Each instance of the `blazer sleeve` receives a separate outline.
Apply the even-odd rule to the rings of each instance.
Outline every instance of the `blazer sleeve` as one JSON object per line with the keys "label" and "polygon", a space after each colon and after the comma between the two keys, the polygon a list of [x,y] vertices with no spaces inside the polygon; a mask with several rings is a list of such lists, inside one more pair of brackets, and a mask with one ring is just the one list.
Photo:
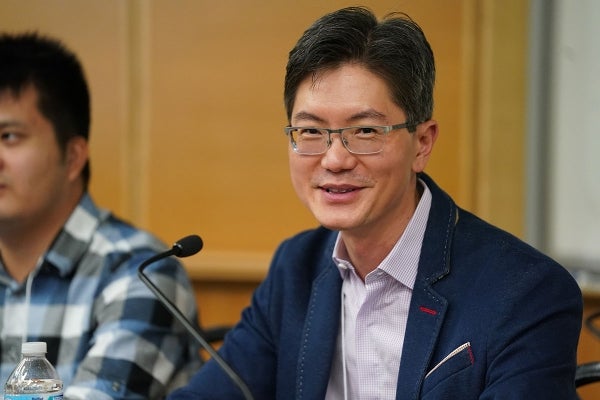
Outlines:
{"label": "blazer sleeve", "polygon": [[558,265],[551,263],[543,263],[537,268],[532,268],[514,278],[512,285],[505,287],[505,293],[500,293],[499,308],[487,345],[489,358],[485,384],[480,400],[505,399],[530,399],[537,398],[562,400],[577,399],[574,383],[574,374],[576,367],[577,346],[581,327],[582,307],[582,297],[579,288],[568,272]]}
{"label": "blazer sleeve", "polygon": [[[219,353],[232,368],[248,386],[255,399],[275,398],[276,353],[269,316],[269,302],[273,278],[269,274],[253,294],[251,306],[244,310],[240,321],[226,336]],[[215,400],[229,400],[244,399],[243,393],[216,362],[211,359],[195,374],[186,386],[173,392],[168,396],[168,400],[206,399]]]}

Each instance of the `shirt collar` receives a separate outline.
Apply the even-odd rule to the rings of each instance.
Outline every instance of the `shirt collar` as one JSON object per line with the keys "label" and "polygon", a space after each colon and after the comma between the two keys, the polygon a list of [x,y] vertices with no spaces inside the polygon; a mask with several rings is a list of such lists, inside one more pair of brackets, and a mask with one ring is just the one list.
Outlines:
{"label": "shirt collar", "polygon": [[[415,211],[405,230],[390,252],[377,268],[385,272],[398,281],[411,289],[413,289],[416,278],[421,250],[432,200],[432,194],[425,183],[420,178],[418,182],[422,185],[423,192]],[[342,277],[344,279],[348,271],[354,269],[350,261],[340,233],[338,233],[332,256],[333,260],[337,267]]]}
{"label": "shirt collar", "polygon": [[[52,243],[50,247],[40,260],[36,268],[36,271],[43,266],[50,267],[56,270],[61,277],[67,276],[72,272],[88,250],[91,244],[98,226],[103,221],[109,217],[110,213],[96,206],[88,193],[84,193],[79,202]],[[18,288],[24,284],[17,284],[7,273],[0,258],[0,282],[6,285],[13,285]]]}
{"label": "shirt collar", "polygon": [[97,207],[87,192],[85,193],[78,204],[70,215],[62,229],[57,236],[45,256],[45,260],[56,268],[61,276],[65,276],[72,272],[77,264],[85,254],[89,247],[99,224],[109,216],[109,212]]}

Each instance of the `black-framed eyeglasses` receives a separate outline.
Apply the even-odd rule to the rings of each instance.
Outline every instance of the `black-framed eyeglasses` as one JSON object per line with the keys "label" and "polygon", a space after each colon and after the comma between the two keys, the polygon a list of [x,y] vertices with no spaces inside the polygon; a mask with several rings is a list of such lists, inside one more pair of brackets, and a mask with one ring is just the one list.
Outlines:
{"label": "black-framed eyeglasses", "polygon": [[328,150],[332,143],[331,135],[336,133],[340,135],[340,138],[345,148],[351,153],[359,155],[374,154],[380,153],[384,149],[385,137],[392,131],[406,128],[410,133],[414,132],[418,123],[405,122],[404,123],[386,126],[356,126],[337,129],[310,127],[294,127],[292,126],[284,128],[286,135],[289,136],[292,147],[297,154],[308,155],[318,155],[323,154]]}

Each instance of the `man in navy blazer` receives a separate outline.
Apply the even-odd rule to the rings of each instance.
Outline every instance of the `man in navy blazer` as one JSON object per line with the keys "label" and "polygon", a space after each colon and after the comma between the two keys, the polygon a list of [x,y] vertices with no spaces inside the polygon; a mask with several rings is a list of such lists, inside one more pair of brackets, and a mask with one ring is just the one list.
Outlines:
{"label": "man in navy blazer", "polygon": [[[220,353],[247,384],[255,399],[454,399],[577,399],[574,383],[577,344],[581,325],[582,303],[580,290],[568,272],[554,261],[513,236],[485,222],[461,208],[423,172],[438,134],[438,125],[432,118],[435,68],[431,50],[419,26],[404,15],[392,14],[380,22],[365,8],[347,8],[324,16],[305,32],[289,55],[284,96],[290,126],[285,129],[290,141],[289,159],[292,182],[298,195],[323,226],[284,241],[276,252],[266,279],[255,292],[250,307],[244,311],[240,322],[227,336]],[[171,394],[170,399],[238,399],[244,396],[215,361],[208,362],[185,387]]]}

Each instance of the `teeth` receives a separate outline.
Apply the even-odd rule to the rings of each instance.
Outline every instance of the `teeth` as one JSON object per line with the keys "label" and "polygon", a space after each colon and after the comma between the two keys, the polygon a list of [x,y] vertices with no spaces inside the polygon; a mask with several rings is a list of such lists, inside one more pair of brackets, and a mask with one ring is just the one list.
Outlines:
{"label": "teeth", "polygon": [[354,189],[339,189],[329,188],[328,187],[327,192],[332,193],[345,193],[350,192]]}

